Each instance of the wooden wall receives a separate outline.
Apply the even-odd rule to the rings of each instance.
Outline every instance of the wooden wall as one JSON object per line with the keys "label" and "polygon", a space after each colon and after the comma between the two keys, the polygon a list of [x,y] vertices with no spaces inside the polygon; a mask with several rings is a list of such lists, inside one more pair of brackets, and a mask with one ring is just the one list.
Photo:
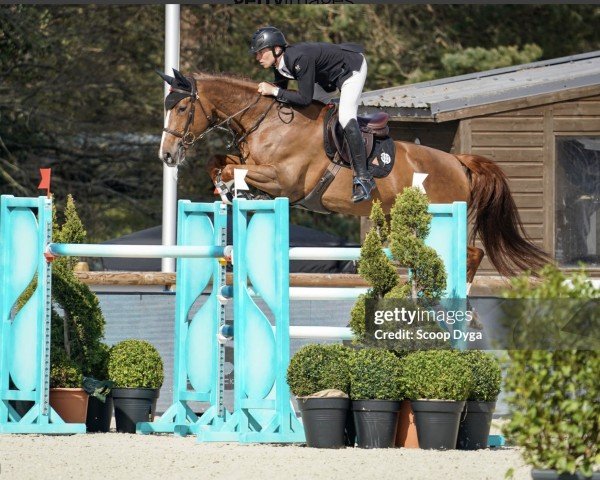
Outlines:
{"label": "wooden wall", "polygon": [[410,142],[414,143],[417,138],[420,144],[448,152],[451,150],[459,124],[459,120],[441,123],[421,122],[390,122],[390,135],[394,140]]}
{"label": "wooden wall", "polygon": [[[509,178],[509,184],[527,233],[533,241],[552,254],[554,253],[555,158],[555,138],[561,135],[573,136],[600,135],[600,95],[529,108],[525,108],[461,120],[455,136],[451,151],[457,153],[471,153],[485,156],[497,161]],[[482,265],[482,270],[489,274],[497,273],[486,260]]]}

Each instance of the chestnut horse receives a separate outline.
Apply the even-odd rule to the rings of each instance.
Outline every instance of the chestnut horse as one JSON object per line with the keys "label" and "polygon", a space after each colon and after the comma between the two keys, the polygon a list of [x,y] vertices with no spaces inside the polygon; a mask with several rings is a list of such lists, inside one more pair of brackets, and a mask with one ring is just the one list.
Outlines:
{"label": "chestnut horse", "polygon": [[[171,92],[164,101],[167,111],[159,155],[168,166],[178,166],[184,161],[187,147],[217,128],[229,130],[241,155],[216,155],[207,164],[209,174],[216,186],[233,180],[234,168],[247,169],[246,182],[270,197],[287,196],[291,204],[301,201],[318,183],[331,162],[325,152],[323,140],[323,122],[328,108],[318,101],[305,108],[293,108],[279,103],[272,97],[259,96],[256,82],[224,75],[200,73],[187,78],[175,70],[175,77],[160,74],[171,86]],[[456,155],[413,143],[395,141],[395,165],[387,177],[377,179],[373,197],[380,200],[385,211],[389,212],[397,194],[412,183],[414,173],[428,173],[423,185],[431,203],[467,202],[472,226],[470,238],[472,244],[478,234],[494,267],[503,275],[512,275],[518,270],[537,269],[550,260],[548,256],[526,238],[518,213],[503,172],[493,161],[476,155]],[[322,196],[322,204],[328,211],[359,216],[369,216],[372,202],[351,203],[352,171],[342,167]],[[480,249],[469,247],[468,280],[471,281],[483,256]]]}

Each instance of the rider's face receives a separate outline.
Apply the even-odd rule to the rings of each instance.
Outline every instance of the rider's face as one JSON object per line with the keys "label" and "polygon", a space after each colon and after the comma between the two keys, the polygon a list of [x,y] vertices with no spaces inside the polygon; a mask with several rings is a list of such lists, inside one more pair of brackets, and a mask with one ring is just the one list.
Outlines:
{"label": "rider's face", "polygon": [[276,59],[270,47],[267,47],[257,52],[255,55],[256,60],[260,63],[263,68],[267,69],[274,65]]}

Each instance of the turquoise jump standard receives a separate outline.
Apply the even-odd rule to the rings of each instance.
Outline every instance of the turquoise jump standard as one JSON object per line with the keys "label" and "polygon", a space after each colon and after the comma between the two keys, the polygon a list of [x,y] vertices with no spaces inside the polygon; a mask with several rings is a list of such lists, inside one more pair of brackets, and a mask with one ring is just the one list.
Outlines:
{"label": "turquoise jump standard", "polygon": [[[52,201],[44,197],[34,198],[19,198],[3,195],[0,201],[0,282],[0,433],[64,434],[85,433],[85,424],[66,423],[49,404],[50,340],[50,308],[51,266],[44,257],[46,245],[51,241],[52,227]],[[34,279],[38,279],[35,291],[17,313],[13,314],[18,300]],[[13,408],[11,401],[32,401],[29,411],[22,416]]]}

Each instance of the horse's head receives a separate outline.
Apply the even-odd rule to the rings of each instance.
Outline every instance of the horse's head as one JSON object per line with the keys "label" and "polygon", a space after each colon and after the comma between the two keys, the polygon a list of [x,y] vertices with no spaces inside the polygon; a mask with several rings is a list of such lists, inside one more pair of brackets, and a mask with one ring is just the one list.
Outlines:
{"label": "horse's head", "polygon": [[[178,166],[185,160],[186,149],[194,143],[197,135],[205,131],[211,122],[211,118],[208,114],[210,110],[208,105],[204,105],[197,90],[196,82],[193,78],[184,76],[178,71],[173,69],[175,77],[171,77],[160,72],[156,72],[170,85],[170,92],[165,99],[165,106],[166,114],[159,152],[159,158],[169,166]],[[201,109],[196,116],[196,106]]]}

